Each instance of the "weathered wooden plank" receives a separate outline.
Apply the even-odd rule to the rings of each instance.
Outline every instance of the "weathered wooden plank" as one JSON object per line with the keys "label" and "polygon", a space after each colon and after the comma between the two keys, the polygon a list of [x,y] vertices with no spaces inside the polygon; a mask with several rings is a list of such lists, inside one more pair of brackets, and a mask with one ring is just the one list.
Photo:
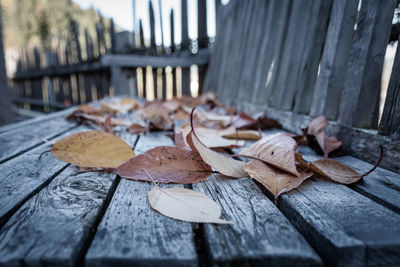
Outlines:
{"label": "weathered wooden plank", "polygon": [[[377,202],[398,213],[400,213],[400,175],[382,168],[378,167],[375,171],[370,174],[361,181],[349,187],[353,189]],[[339,157],[335,157],[334,159],[354,169],[360,173],[364,173],[372,168],[373,165],[358,159],[351,156],[343,156]],[[308,147],[301,147],[300,150],[306,160],[311,161],[317,160],[322,158],[322,156],[318,155]]]}
{"label": "weathered wooden plank", "polygon": [[[49,153],[44,154],[40,160],[39,159],[40,154],[52,147],[48,144],[43,144],[27,152],[0,165],[0,200],[0,226],[2,226],[15,211],[33,195],[39,191],[65,168],[68,164],[57,159]],[[86,127],[77,127],[52,140],[56,141],[71,134],[89,129]]]}
{"label": "weathered wooden plank", "polygon": [[155,32],[155,21],[154,10],[153,6],[152,1],[149,1],[149,14],[150,32],[150,47],[153,52],[157,51],[156,50],[156,44],[155,37],[156,39]]}
{"label": "weathered wooden plank", "polygon": [[296,92],[293,110],[296,113],[309,114],[310,106],[314,89],[323,48],[327,29],[332,1],[330,0],[321,0],[319,1],[314,1],[313,4],[312,14],[315,14],[311,20],[308,28],[306,40],[307,44],[303,53],[297,81],[295,87]]}
{"label": "weathered wooden plank", "polygon": [[90,72],[96,72],[106,70],[109,66],[104,66],[98,62],[87,62],[89,63],[84,63],[72,65],[60,66],[38,70],[29,71],[17,73],[15,75],[13,78],[15,80],[20,80],[40,78],[44,76],[50,76],[48,77],[68,75],[77,73]]}
{"label": "weathered wooden plank", "polygon": [[50,139],[65,132],[66,131],[74,127],[76,125],[73,123],[62,119],[60,120],[44,120],[33,125],[29,124],[23,126],[13,131],[8,131],[0,134],[0,163],[4,162],[30,149],[43,143],[43,139]]}
{"label": "weathered wooden plank", "polygon": [[292,110],[294,99],[296,92],[296,84],[299,76],[299,72],[301,64],[301,59],[304,51],[307,45],[307,36],[310,32],[309,25],[311,20],[316,17],[312,12],[313,5],[317,5],[320,1],[295,1],[293,4],[293,12],[292,12],[288,28],[287,37],[285,43],[284,53],[281,64],[281,67],[278,73],[279,77],[275,86],[272,104],[274,107],[286,110]]}
{"label": "weathered wooden plank", "polygon": [[187,0],[181,0],[181,49],[184,50],[188,50],[190,42],[188,32],[188,15],[187,4]]}
{"label": "weathered wooden plank", "polygon": [[45,265],[62,266],[75,266],[80,259],[80,254],[86,245],[86,239],[90,234],[109,190],[112,186],[114,175],[103,173],[78,173],[76,167],[70,166],[53,179],[50,184],[29,200],[20,208],[0,230],[0,264],[4,266],[32,266]]}
{"label": "weathered wooden plank", "polygon": [[188,50],[187,53],[182,52],[180,55],[166,56],[158,56],[136,55],[131,54],[123,55],[110,55],[112,54],[104,55],[101,59],[101,63],[106,66],[110,66],[137,67],[145,67],[149,65],[155,67],[162,67],[173,66],[171,67],[181,66],[184,68],[190,67],[190,65],[203,65],[208,63],[210,50],[208,49],[202,49],[196,54],[190,54]]}
{"label": "weathered wooden plank", "polygon": [[249,178],[235,179],[228,179],[214,175],[204,182],[193,184],[193,189],[211,196],[222,208],[222,217],[233,221],[234,225],[223,225],[217,226],[209,224],[204,225],[204,231],[205,241],[212,263],[216,265],[233,265],[240,264],[252,266],[257,265],[267,265],[278,266],[295,264],[301,266],[312,266],[321,264],[319,257],[305,240],[273,204]]}
{"label": "weathered wooden plank", "polygon": [[396,0],[380,1],[372,1],[366,0],[362,2],[357,29],[355,34],[353,47],[350,53],[346,76],[339,109],[338,119],[343,125],[367,128],[377,128],[381,77],[384,57],[391,29],[392,18],[396,4]]}
{"label": "weathered wooden plank", "polygon": [[400,46],[398,46],[396,52],[394,63],[386,97],[385,104],[379,128],[379,133],[387,135],[391,135],[393,138],[398,139],[400,135],[400,74]]}
{"label": "weathered wooden plank", "polygon": [[[86,266],[108,266],[112,264],[120,266],[130,266],[134,265],[145,266],[163,266],[167,265],[180,266],[189,266],[198,264],[191,224],[171,219],[164,216],[151,209],[147,200],[147,193],[152,189],[152,184],[129,180],[122,178],[93,240],[84,261]],[[173,141],[162,133],[152,133],[140,137],[135,149],[136,154],[142,153],[156,146],[165,145],[173,145]]]}
{"label": "weathered wooden plank", "polygon": [[199,48],[203,48],[208,47],[208,43],[207,24],[207,9],[206,0],[197,0],[197,9],[198,15],[197,13],[198,24],[197,22],[198,30],[198,46]]}
{"label": "weathered wooden plank", "polygon": [[273,84],[278,75],[278,67],[280,66],[280,62],[284,52],[283,49],[286,38],[287,29],[293,9],[292,6],[292,1],[271,1],[275,3],[273,15],[272,30],[269,38],[267,41],[267,45],[262,47],[261,55],[264,55],[264,59],[260,62],[264,65],[256,67],[261,71],[256,78],[256,82],[254,89],[252,102],[257,103],[271,105],[271,101],[273,101],[270,96],[274,90]]}
{"label": "weathered wooden plank", "polygon": [[252,17],[247,31],[248,33],[246,40],[252,40],[253,45],[247,49],[243,52],[244,57],[240,65],[241,67],[241,75],[239,75],[240,79],[237,85],[236,94],[236,99],[240,99],[239,103],[245,101],[251,98],[251,94],[247,89],[252,88],[250,82],[254,80],[255,72],[256,72],[255,68],[259,59],[259,54],[261,46],[261,40],[264,35],[263,31],[266,29],[264,28],[266,15],[268,13],[267,2],[265,1],[257,1],[253,7],[251,13],[252,13]]}
{"label": "weathered wooden plank", "polygon": [[255,1],[240,1],[230,16],[232,17],[232,25],[228,25],[230,31],[227,37],[228,37],[224,42],[222,47],[224,51],[221,58],[221,64],[219,67],[222,72],[219,76],[218,81],[218,87],[221,92],[220,99],[225,103],[231,103],[236,100],[235,97],[241,73],[241,62],[243,58],[243,52],[246,47],[246,39],[245,37],[248,32],[248,27],[251,16],[251,8],[255,3]]}
{"label": "weathered wooden plank", "polygon": [[349,266],[400,265],[400,229],[399,225],[400,215],[384,207],[344,186],[323,180],[312,180],[307,181],[299,188],[287,194],[282,195],[278,203],[279,208],[307,239],[327,264],[332,265]]}
{"label": "weathered wooden plank", "polygon": [[354,26],[357,14],[358,0],[343,1],[337,0],[333,0],[323,53],[320,68],[320,73],[317,80],[310,109],[310,115],[315,116],[323,114],[330,119],[335,119],[339,106],[342,88],[344,83],[348,56],[350,53],[354,32]]}

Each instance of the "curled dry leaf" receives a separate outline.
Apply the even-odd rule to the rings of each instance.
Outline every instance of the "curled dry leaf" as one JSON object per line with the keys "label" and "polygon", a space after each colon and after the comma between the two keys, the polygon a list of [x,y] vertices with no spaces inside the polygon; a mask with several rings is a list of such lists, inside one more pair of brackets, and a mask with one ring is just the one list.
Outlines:
{"label": "curled dry leaf", "polygon": [[240,156],[246,156],[255,157],[255,158],[273,166],[287,172],[300,177],[300,175],[297,170],[295,162],[295,157],[296,141],[292,138],[283,133],[278,133],[270,135],[264,137],[249,147],[244,149],[240,152]]}
{"label": "curled dry leaf", "polygon": [[143,154],[137,155],[124,164],[112,171],[114,173],[129,179],[147,181],[151,182],[150,179],[142,169],[148,170],[155,182],[164,183],[178,183],[183,184],[194,183],[202,181],[209,177],[212,173],[211,168],[205,163],[197,152],[170,146],[160,146],[150,150]]}
{"label": "curled dry leaf", "polygon": [[302,158],[301,154],[296,153],[296,161],[302,166],[309,169],[322,176],[338,183],[345,184],[350,184],[355,183],[375,170],[381,161],[383,156],[383,150],[380,146],[380,156],[377,162],[370,170],[363,174],[358,174],[355,170],[348,166],[343,164],[338,161],[331,159],[321,159],[310,163],[306,161]]}
{"label": "curled dry leaf", "polygon": [[60,140],[53,145],[51,151],[54,156],[59,159],[76,165],[80,167],[113,168],[116,168],[128,161],[132,157],[135,155],[130,146],[118,137],[112,134],[99,131],[89,131],[87,132],[82,132],[71,135]]}
{"label": "curled dry leaf", "polygon": [[[191,128],[191,132],[187,135],[186,140],[191,149],[198,152],[205,163],[206,163],[217,171],[227,176],[238,178],[245,177],[247,176],[243,169],[245,163],[223,155],[210,149],[201,142],[197,136],[194,128],[192,123]],[[193,122],[193,116],[195,108],[193,108],[191,115],[191,122]]]}
{"label": "curled dry leaf", "polygon": [[78,106],[74,112],[75,113],[82,113],[87,114],[100,116],[104,116],[103,111],[102,113],[99,109],[88,104],[82,104]]}
{"label": "curled dry leaf", "polygon": [[310,135],[314,136],[317,141],[317,142],[323,153],[325,158],[327,158],[329,153],[335,150],[341,146],[342,142],[338,140],[334,137],[330,137],[326,135],[326,133],[323,128],[329,125],[329,121],[322,114],[311,121],[307,129],[307,134]]}
{"label": "curled dry leaf", "polygon": [[244,165],[244,169],[249,175],[249,176],[259,182],[267,188],[274,196],[276,198],[281,194],[289,191],[297,187],[305,180],[314,174],[311,172],[306,172],[299,169],[297,172],[301,175],[296,176],[286,172],[282,171],[279,169],[268,165],[258,160],[252,160]]}
{"label": "curled dry leaf", "polygon": [[155,185],[152,190],[148,194],[149,203],[151,207],[167,217],[188,222],[205,223],[227,224],[231,224],[231,221],[220,219],[221,213],[221,209],[218,204],[207,196],[205,194],[188,189],[180,188],[161,188]]}
{"label": "curled dry leaf", "polygon": [[147,106],[143,109],[143,117],[149,121],[149,126],[150,130],[167,130],[172,128],[173,121],[172,120],[169,116],[169,112],[163,107],[159,105],[152,104]]}

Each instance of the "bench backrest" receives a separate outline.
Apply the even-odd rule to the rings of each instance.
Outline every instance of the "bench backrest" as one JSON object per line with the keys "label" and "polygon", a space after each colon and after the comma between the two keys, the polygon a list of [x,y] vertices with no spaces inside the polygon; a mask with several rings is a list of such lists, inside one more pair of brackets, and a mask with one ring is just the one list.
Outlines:
{"label": "bench backrest", "polygon": [[250,112],[257,110],[266,110],[268,116],[278,118],[288,130],[297,131],[306,126],[311,118],[323,114],[330,120],[334,122],[331,131],[345,141],[345,150],[369,161],[377,160],[374,156],[379,153],[379,144],[383,144],[389,156],[382,164],[389,168],[400,172],[400,164],[391,162],[400,159],[398,136],[400,121],[399,117],[400,101],[398,86],[399,54],[396,58],[379,132],[378,127],[382,69],[385,53],[389,38],[396,1],[359,0],[295,0],[246,1],[232,0],[227,5],[218,7],[217,30],[217,37],[214,50],[209,65],[204,87],[204,91],[216,91],[222,102],[231,103]]}

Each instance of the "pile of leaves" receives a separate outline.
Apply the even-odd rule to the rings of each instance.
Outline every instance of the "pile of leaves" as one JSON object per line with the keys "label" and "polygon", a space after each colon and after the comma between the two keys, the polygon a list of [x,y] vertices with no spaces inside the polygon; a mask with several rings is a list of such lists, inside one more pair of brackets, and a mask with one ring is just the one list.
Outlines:
{"label": "pile of leaves", "polygon": [[[375,169],[381,160],[367,173],[359,174],[351,168],[337,161],[327,158],[329,153],[341,146],[341,142],[333,137],[329,137],[323,129],[330,124],[325,117],[320,116],[311,121],[307,129],[303,129],[303,134],[295,136],[282,131],[267,135],[262,131],[272,128],[282,128],[278,121],[269,118],[262,114],[251,116],[243,112],[237,112],[233,106],[226,107],[219,103],[214,94],[206,94],[195,98],[189,97],[177,98],[167,101],[157,101],[141,103],[134,99],[124,98],[101,102],[99,107],[85,104],[78,107],[68,119],[87,124],[99,129],[93,131],[81,132],[67,137],[55,143],[51,150],[52,154],[59,159],[74,164],[84,171],[107,171],[128,179],[153,183],[154,187],[147,193],[150,207],[169,217],[190,222],[215,223],[233,223],[220,218],[221,210],[218,204],[202,193],[182,188],[161,188],[158,184],[165,183],[188,184],[202,182],[214,173],[219,173],[231,178],[251,177],[262,185],[277,199],[280,195],[297,187],[304,181],[316,174],[338,183],[349,184],[357,182]],[[130,146],[116,135],[126,130],[132,134],[145,134],[151,131],[168,131],[175,142],[176,146],[160,146],[153,148],[142,154],[136,155]],[[306,162],[298,151],[300,145],[309,145],[325,157],[313,162]],[[246,140],[253,140],[253,144],[244,148]],[[238,153],[234,154],[231,149],[237,150],[242,147]]]}

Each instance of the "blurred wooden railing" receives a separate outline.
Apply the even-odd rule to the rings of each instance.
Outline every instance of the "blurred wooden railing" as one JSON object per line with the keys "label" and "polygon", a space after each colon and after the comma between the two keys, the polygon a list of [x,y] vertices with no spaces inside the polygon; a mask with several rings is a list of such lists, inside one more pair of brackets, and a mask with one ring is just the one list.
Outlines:
{"label": "blurred wooden railing", "polygon": [[[211,45],[207,33],[207,11],[206,0],[197,0],[198,20],[198,40],[190,40],[188,32],[188,11],[187,0],[181,0],[181,44],[175,44],[176,36],[174,22],[174,10],[169,10],[170,25],[164,25],[163,29],[169,26],[171,33],[170,47],[164,46],[164,37],[161,44],[156,45],[155,14],[163,21],[161,8],[156,13],[150,0],[148,13],[150,25],[150,41],[146,42],[143,31],[142,21],[138,19],[139,32],[115,32],[113,22],[108,29],[101,20],[96,25],[96,38],[92,38],[86,29],[84,33],[84,45],[80,44],[80,34],[77,23],[72,23],[68,36],[49,51],[39,47],[32,49],[24,49],[21,54],[16,73],[12,80],[14,91],[13,99],[18,106],[46,112],[64,108],[68,106],[88,102],[111,94],[163,99],[190,93],[191,66],[196,65],[198,69],[198,83],[200,91],[209,57],[209,49]],[[86,54],[85,59],[82,54]]]}

